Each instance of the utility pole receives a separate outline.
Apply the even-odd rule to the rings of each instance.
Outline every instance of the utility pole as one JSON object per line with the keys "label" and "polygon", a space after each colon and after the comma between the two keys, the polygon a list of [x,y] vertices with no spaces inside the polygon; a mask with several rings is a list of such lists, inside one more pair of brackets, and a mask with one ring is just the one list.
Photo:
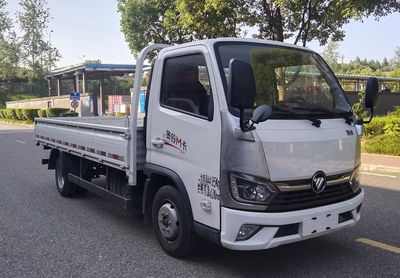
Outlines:
{"label": "utility pole", "polygon": [[341,63],[343,66],[344,60],[344,55],[342,53],[341,58]]}
{"label": "utility pole", "polygon": [[[49,40],[48,44],[49,44],[48,56],[49,54],[48,61],[49,59],[48,64],[48,72],[52,71],[51,70],[52,63],[51,60],[51,50],[52,52],[51,43],[51,35],[53,31],[54,30],[50,30],[49,35]],[[49,98],[51,95],[51,81],[52,80],[48,79],[48,88]]]}
{"label": "utility pole", "polygon": [[53,30],[50,30],[49,35],[49,61],[48,70],[50,73],[52,65],[50,64],[52,64],[51,59],[52,46],[51,43],[51,35],[53,32]]}

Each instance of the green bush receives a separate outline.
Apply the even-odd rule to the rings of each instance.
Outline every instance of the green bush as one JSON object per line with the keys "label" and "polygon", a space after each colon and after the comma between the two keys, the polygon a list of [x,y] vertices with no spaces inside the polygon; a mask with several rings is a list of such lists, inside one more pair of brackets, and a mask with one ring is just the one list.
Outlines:
{"label": "green bush", "polygon": [[364,143],[363,147],[363,151],[368,153],[372,153],[389,155],[393,155],[400,156],[400,133],[394,135],[390,134],[387,134],[379,135],[368,140]]}
{"label": "green bush", "polygon": [[396,106],[394,110],[395,111],[393,111],[387,115],[392,116],[399,117],[400,119],[400,106]]}
{"label": "green bush", "polygon": [[78,117],[79,114],[77,112],[69,111],[69,112],[62,113],[61,112],[60,117]]}
{"label": "green bush", "polygon": [[60,117],[60,115],[61,113],[65,113],[69,111],[69,109],[67,108],[48,108],[46,111],[46,116],[49,117]]}
{"label": "green bush", "polygon": [[37,112],[37,116],[43,118],[43,117],[47,117],[47,112],[46,110],[48,109],[39,109]]}
{"label": "green bush", "polygon": [[18,119],[16,114],[16,110],[14,109],[6,109],[6,118],[9,119],[13,119],[17,120]]}
{"label": "green bush", "polygon": [[5,118],[5,114],[3,113],[5,113],[5,109],[0,109],[0,118],[4,119]]}
{"label": "green bush", "polygon": [[23,115],[23,109],[21,108],[16,108],[15,111],[16,115],[18,120],[25,120],[24,116]]}
{"label": "green bush", "polygon": [[39,109],[25,108],[26,109],[22,109],[22,113],[25,120],[33,121],[34,119],[38,114]]}
{"label": "green bush", "polygon": [[388,117],[384,116],[382,117],[374,117],[370,123],[364,125],[364,135],[367,137],[371,137],[384,134],[384,130],[386,122]]}

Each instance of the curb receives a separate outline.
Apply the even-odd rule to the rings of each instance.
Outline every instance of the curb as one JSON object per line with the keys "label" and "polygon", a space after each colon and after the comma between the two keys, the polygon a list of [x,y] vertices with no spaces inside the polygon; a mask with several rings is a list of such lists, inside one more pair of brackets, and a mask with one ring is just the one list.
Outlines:
{"label": "curb", "polygon": [[0,124],[5,124],[13,126],[21,126],[31,128],[33,129],[34,128],[34,124],[33,123],[31,124],[24,123],[12,122],[4,121],[0,120]]}
{"label": "curb", "polygon": [[361,153],[361,156],[369,156],[376,157],[387,158],[391,159],[391,158],[395,159],[399,159],[400,161],[400,156],[390,155],[381,154],[367,153]]}
{"label": "curb", "polygon": [[362,163],[360,169],[361,171],[370,172],[378,171],[379,172],[389,173],[400,174],[400,168],[398,167],[392,167],[383,165],[379,165],[367,164]]}

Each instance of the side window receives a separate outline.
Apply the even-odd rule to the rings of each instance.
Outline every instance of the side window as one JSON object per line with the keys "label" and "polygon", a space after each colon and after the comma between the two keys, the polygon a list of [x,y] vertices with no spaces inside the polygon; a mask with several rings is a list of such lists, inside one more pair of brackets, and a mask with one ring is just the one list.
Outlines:
{"label": "side window", "polygon": [[212,92],[209,80],[209,76],[204,56],[201,54],[193,54],[184,56],[165,59],[164,64],[160,100],[162,106],[188,113],[208,119],[212,119],[213,111]]}

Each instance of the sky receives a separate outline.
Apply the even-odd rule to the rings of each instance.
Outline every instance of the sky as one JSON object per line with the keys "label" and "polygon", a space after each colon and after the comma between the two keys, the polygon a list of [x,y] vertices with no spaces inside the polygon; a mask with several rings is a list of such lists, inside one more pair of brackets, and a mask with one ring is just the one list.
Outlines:
{"label": "sky", "polygon": [[[120,30],[120,17],[117,11],[115,0],[47,0],[51,16],[45,40],[50,40],[52,45],[58,49],[62,56],[57,66],[62,67],[80,63],[88,59],[100,59],[102,63],[129,64],[136,62],[130,52],[123,34]],[[358,56],[362,59],[376,59],[382,61],[384,57],[389,59],[393,57],[395,48],[400,46],[400,13],[395,13],[376,21],[372,18],[368,18],[361,22],[351,22],[345,26],[346,36],[343,42],[339,42],[339,53],[344,56],[344,63],[353,60]],[[8,0],[7,10],[12,18],[16,18],[15,13],[21,9],[18,4],[19,0]],[[325,49],[316,42],[310,42],[308,47],[320,53]]]}

